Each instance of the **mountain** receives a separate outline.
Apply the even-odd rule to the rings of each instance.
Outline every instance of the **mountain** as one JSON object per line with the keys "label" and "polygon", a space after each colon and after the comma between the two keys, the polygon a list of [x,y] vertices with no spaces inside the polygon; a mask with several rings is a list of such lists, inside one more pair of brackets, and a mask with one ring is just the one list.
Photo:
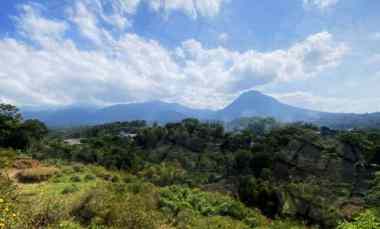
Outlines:
{"label": "mountain", "polygon": [[151,101],[153,102],[137,103],[126,104],[116,105],[112,106],[101,109],[96,112],[96,122],[101,123],[107,122],[122,121],[136,120],[157,121],[163,123],[180,121],[186,118],[190,117],[194,117],[200,119],[205,119],[211,115],[213,111],[193,109],[180,105],[176,103],[167,103],[159,101]]}
{"label": "mountain", "polygon": [[280,121],[286,122],[301,121],[310,121],[319,119],[324,113],[316,111],[308,110],[295,107],[285,104],[281,103],[272,97],[263,94],[257,91],[250,91],[244,93],[229,105],[223,109],[217,112],[216,119],[226,121],[230,121],[237,118],[244,117],[272,117]]}
{"label": "mountain", "polygon": [[155,101],[140,103],[120,104],[103,108],[85,107],[71,107],[59,110],[31,111],[21,111],[26,119],[35,118],[42,120],[49,126],[69,126],[88,125],[120,121],[143,120],[162,123],[175,122],[191,117],[203,120],[218,120],[227,122],[244,117],[273,117],[279,121],[286,122],[304,121],[340,129],[359,128],[380,128],[380,113],[365,114],[331,113],[309,110],[288,105],[280,102],[274,98],[263,94],[257,91],[249,91],[242,94],[234,101],[229,105],[218,111],[194,109],[175,103],[168,103],[160,101]]}
{"label": "mountain", "polygon": [[84,107],[67,107],[67,108],[55,110],[43,110],[39,111],[21,110],[23,115],[24,119],[39,119],[45,123],[49,126],[73,126],[86,125],[95,124],[94,119],[93,121],[94,114],[97,110],[96,108]]}
{"label": "mountain", "polygon": [[186,118],[192,117],[204,120],[212,117],[214,112],[210,110],[194,109],[189,108],[176,103],[169,103],[158,101],[153,101],[149,102],[124,104],[115,105],[99,109],[78,107],[72,107],[59,110],[30,111],[26,110],[22,112],[25,119],[39,119],[46,123],[49,126],[68,126],[89,125],[112,122],[121,121],[144,120],[150,122],[156,122],[163,123],[180,121]]}

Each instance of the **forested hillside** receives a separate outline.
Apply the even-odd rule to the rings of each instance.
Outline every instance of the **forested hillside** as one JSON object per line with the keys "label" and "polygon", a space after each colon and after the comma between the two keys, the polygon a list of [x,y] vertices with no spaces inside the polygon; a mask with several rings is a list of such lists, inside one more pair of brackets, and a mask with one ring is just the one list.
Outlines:
{"label": "forested hillside", "polygon": [[0,109],[0,229],[11,228],[65,228],[69,229],[92,228],[231,228],[266,228],[270,229],[307,228],[370,229],[380,228],[380,130],[336,130],[305,123],[282,124],[273,119],[241,120],[227,129],[219,122],[202,122],[196,119],[189,119],[164,125],[148,124],[144,121],[117,122],[91,127],[47,130],[44,124],[36,120],[23,120],[16,107],[1,104]]}

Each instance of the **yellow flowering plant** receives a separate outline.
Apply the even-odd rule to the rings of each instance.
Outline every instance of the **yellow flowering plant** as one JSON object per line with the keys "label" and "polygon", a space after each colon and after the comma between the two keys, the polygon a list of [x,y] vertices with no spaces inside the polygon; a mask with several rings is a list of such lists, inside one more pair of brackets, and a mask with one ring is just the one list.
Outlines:
{"label": "yellow flowering plant", "polygon": [[17,225],[19,220],[18,217],[18,215],[16,211],[10,202],[1,197],[0,198],[0,229],[9,229],[16,228]]}

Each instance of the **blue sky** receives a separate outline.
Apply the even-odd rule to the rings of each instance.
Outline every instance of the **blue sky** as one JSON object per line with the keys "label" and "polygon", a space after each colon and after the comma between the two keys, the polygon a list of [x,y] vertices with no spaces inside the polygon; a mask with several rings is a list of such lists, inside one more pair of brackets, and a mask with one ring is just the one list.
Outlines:
{"label": "blue sky", "polygon": [[158,100],[176,102],[193,107],[217,109],[226,105],[246,90],[259,90],[289,104],[306,108],[336,112],[354,112],[359,113],[380,111],[380,26],[380,1],[370,0],[270,0],[260,1],[236,0],[2,0],[0,6],[0,101],[15,104],[22,107],[57,107],[80,104],[103,106],[112,104]]}

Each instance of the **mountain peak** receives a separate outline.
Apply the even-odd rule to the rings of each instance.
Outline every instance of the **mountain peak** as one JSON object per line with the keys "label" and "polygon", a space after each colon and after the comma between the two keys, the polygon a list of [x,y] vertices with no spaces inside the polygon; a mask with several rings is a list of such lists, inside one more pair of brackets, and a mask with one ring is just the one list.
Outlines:
{"label": "mountain peak", "polygon": [[264,105],[268,106],[269,105],[273,105],[274,103],[278,103],[278,101],[272,97],[266,95],[258,91],[252,90],[250,91],[248,91],[241,94],[231,105],[235,104],[235,105],[239,104],[252,105],[258,106],[259,105]]}
{"label": "mountain peak", "polygon": [[246,91],[241,94],[240,96],[267,96],[265,95],[259,91],[255,90],[249,90],[251,91]]}

